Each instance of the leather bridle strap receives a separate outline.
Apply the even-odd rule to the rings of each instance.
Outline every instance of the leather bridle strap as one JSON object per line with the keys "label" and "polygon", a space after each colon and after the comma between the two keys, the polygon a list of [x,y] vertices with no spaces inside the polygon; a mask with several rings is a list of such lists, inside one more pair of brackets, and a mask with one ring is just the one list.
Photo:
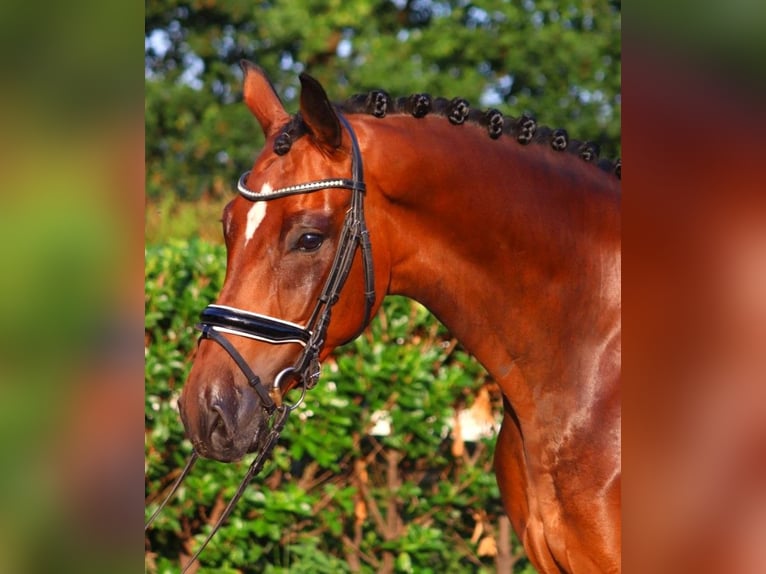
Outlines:
{"label": "leather bridle strap", "polygon": [[214,326],[206,324],[201,326],[203,338],[209,338],[215,341],[223,347],[228,353],[245,375],[249,384],[258,394],[264,409],[270,414],[274,411],[277,406],[266,388],[261,382],[260,378],[254,373],[245,360],[232,344],[226,338],[216,331]]}

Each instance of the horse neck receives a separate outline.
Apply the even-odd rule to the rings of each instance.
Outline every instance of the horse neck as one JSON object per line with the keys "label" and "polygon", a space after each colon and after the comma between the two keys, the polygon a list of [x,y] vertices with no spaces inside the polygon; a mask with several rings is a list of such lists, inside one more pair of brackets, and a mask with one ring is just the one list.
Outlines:
{"label": "horse neck", "polygon": [[607,337],[619,320],[620,193],[618,180],[575,156],[537,144],[523,146],[505,136],[492,141],[481,127],[473,125],[452,126],[445,118],[392,116],[383,120],[359,116],[355,121],[362,145],[368,182],[373,249],[382,242],[390,259],[390,291],[418,300],[437,316],[498,381],[506,378],[518,362],[566,369],[564,353],[552,359],[550,351]]}

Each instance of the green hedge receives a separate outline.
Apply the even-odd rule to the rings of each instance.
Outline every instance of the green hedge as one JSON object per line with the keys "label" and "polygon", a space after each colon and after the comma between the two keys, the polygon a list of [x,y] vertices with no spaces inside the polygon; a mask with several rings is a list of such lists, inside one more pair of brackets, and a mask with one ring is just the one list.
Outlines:
{"label": "green hedge", "polygon": [[[449,428],[456,409],[470,406],[479,387],[489,388],[497,409],[499,400],[483,369],[474,362],[424,308],[403,298],[390,297],[366,334],[338,351],[325,364],[320,382],[290,419],[272,459],[248,489],[231,516],[202,555],[200,572],[326,573],[391,571],[425,573],[498,572],[491,550],[494,544],[503,550],[509,541],[498,540],[503,513],[492,467],[493,439],[454,448]],[[225,274],[224,248],[199,241],[179,241],[146,249],[146,517],[150,514],[192,450],[178,417],[176,401],[189,370],[197,336],[193,326],[201,309],[216,298]],[[146,568],[149,573],[179,572],[180,556],[194,552],[209,531],[212,519],[234,492],[252,458],[237,464],[224,464],[202,459],[147,535]],[[506,572],[533,572],[515,537],[505,554]],[[387,437],[369,434],[381,412],[386,412],[392,431]]]}

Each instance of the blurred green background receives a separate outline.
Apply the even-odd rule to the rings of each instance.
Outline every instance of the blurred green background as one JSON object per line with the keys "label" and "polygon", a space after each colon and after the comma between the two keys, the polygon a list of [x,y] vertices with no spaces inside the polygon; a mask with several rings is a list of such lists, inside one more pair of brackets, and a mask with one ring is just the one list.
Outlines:
{"label": "blurred green background", "polygon": [[143,14],[142,5],[132,3],[77,2],[38,5],[11,1],[0,3],[0,303],[0,573],[124,573],[140,571],[142,564],[142,441],[143,381],[142,328],[144,181],[141,47],[138,41]]}

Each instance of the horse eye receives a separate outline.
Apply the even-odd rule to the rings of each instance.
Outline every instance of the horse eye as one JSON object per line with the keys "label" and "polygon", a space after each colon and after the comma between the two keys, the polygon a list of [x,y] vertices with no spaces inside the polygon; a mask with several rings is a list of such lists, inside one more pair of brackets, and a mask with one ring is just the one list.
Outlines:
{"label": "horse eye", "polygon": [[304,233],[297,241],[295,247],[298,250],[305,252],[312,252],[318,250],[321,246],[323,244],[324,238],[320,233]]}

